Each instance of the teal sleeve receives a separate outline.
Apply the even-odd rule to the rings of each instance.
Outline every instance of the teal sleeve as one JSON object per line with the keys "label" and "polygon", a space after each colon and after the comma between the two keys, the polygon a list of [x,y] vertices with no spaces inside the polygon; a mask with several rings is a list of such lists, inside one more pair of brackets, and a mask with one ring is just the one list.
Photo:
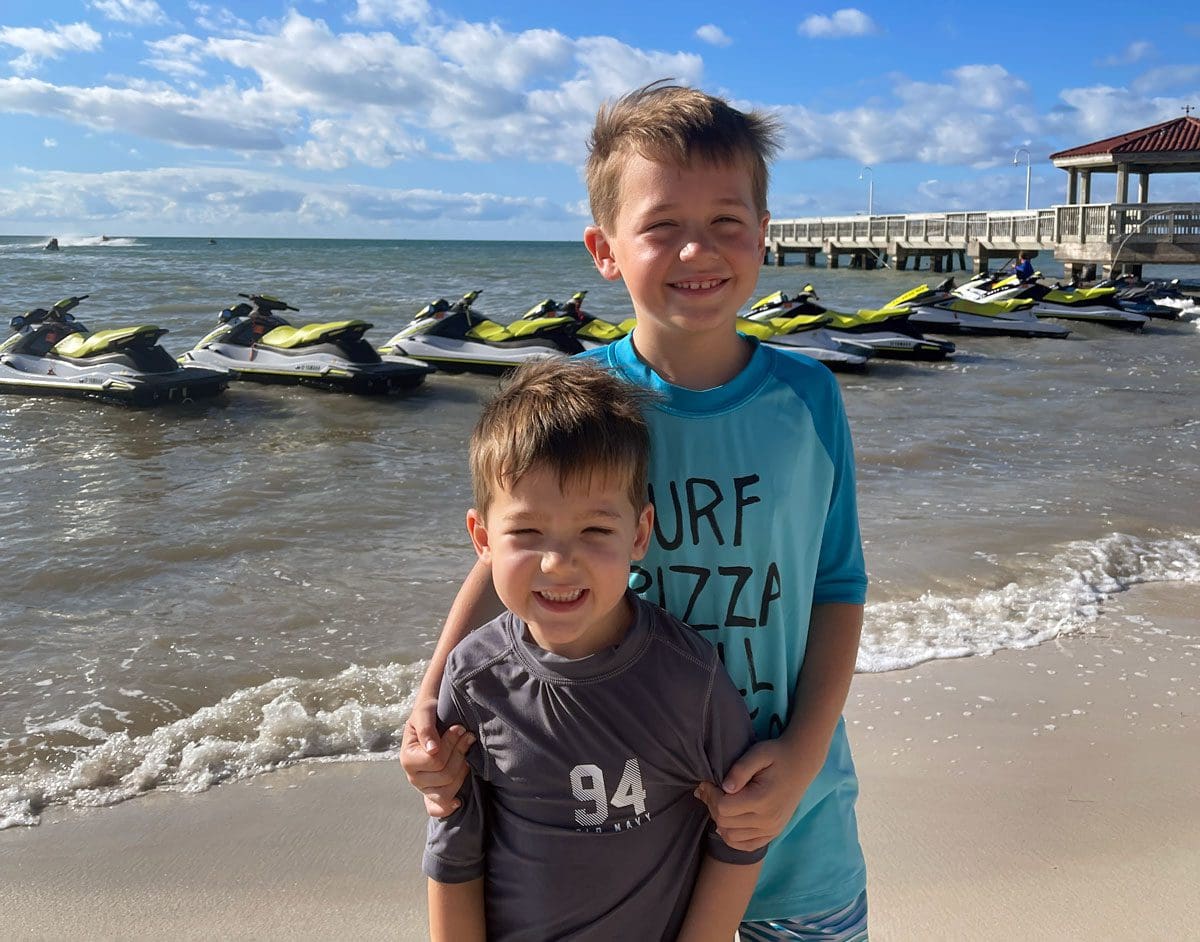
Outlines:
{"label": "teal sleeve", "polygon": [[822,437],[833,465],[834,477],[824,526],[813,595],[813,604],[834,602],[864,604],[866,600],[867,579],[861,541],[857,506],[855,466],[852,439],[839,388],[831,375],[829,396],[824,403],[823,415],[816,417],[826,425]]}

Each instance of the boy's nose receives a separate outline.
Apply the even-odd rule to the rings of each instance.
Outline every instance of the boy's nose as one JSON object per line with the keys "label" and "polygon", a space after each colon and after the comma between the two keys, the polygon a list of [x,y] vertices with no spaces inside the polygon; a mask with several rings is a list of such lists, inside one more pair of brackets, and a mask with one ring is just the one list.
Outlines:
{"label": "boy's nose", "polygon": [[542,571],[547,573],[564,568],[569,564],[569,553],[563,548],[554,548],[546,550],[542,553],[541,564]]}
{"label": "boy's nose", "polygon": [[703,237],[697,236],[688,239],[680,249],[680,258],[683,262],[697,259],[713,252],[713,247],[711,241]]}

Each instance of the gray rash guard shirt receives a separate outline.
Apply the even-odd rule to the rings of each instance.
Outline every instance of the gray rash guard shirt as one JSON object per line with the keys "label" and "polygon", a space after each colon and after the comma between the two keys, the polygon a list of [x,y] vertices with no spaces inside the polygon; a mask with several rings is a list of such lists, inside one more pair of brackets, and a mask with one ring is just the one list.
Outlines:
{"label": "gray rash guard shirt", "polygon": [[754,740],[746,705],[708,642],[664,611],[630,593],[626,596],[636,616],[621,643],[585,658],[570,660],[536,647],[521,619],[509,612],[470,634],[450,654],[440,693],[439,720],[445,727],[459,723],[478,736],[468,755],[473,772],[458,795],[463,805],[448,818],[430,820],[423,871],[435,881],[454,884],[484,877],[488,940],[673,940],[684,917],[703,854],[734,864],[754,864],[766,853],[733,851],[716,835],[704,805],[692,794],[699,781],[718,781]]}

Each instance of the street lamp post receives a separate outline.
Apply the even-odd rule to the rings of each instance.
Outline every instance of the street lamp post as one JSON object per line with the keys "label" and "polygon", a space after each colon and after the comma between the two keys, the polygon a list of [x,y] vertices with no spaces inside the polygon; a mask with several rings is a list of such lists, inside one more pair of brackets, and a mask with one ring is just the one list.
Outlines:
{"label": "street lamp post", "polygon": [[868,216],[873,215],[873,172],[871,166],[864,166],[861,171],[858,179],[861,181],[866,176],[868,180]]}
{"label": "street lamp post", "polygon": [[1016,149],[1013,156],[1013,166],[1019,165],[1018,157],[1023,152],[1026,157],[1026,162],[1027,166],[1026,171],[1025,202],[1025,210],[1028,211],[1030,207],[1031,162],[1031,156],[1029,150],[1023,147]]}

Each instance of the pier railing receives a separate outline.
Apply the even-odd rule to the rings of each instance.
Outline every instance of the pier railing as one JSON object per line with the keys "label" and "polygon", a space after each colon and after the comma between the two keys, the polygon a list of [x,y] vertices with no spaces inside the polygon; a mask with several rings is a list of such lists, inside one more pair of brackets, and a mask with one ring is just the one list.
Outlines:
{"label": "pier railing", "polygon": [[893,246],[964,248],[971,242],[1035,249],[1068,244],[1115,242],[1125,239],[1139,242],[1200,240],[1200,203],[1151,204],[1129,203],[1062,205],[1030,211],[987,211],[920,214],[801,218],[772,221],[768,227],[767,242],[785,247],[856,246],[882,248]]}

